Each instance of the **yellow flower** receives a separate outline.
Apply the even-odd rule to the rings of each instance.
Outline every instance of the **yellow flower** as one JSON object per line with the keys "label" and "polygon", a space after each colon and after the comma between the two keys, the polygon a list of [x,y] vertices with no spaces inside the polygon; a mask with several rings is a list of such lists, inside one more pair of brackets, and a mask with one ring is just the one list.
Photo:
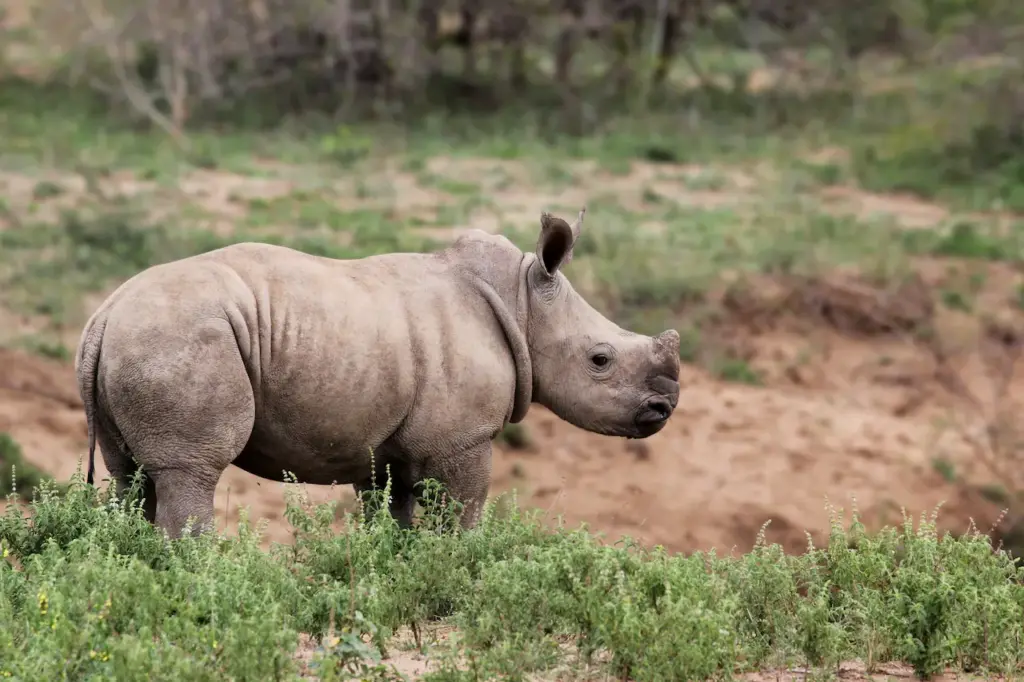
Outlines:
{"label": "yellow flower", "polygon": [[103,621],[108,614],[111,607],[111,599],[108,595],[108,597],[102,606],[100,611],[97,616],[98,620]]}

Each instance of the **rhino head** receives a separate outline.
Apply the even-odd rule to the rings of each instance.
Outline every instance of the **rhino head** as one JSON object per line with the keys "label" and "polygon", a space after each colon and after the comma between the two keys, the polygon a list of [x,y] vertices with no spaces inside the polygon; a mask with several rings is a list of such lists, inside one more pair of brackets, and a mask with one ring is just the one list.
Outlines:
{"label": "rhino head", "polygon": [[532,400],[546,407],[562,419],[580,428],[600,434],[633,438],[645,438],[661,431],[677,405],[679,394],[679,333],[671,328],[652,338],[625,330],[599,313],[578,294],[560,269],[572,259],[574,245],[580,234],[586,208],[573,224],[544,212],[534,259],[527,258],[523,272],[526,286],[526,335],[533,375]]}

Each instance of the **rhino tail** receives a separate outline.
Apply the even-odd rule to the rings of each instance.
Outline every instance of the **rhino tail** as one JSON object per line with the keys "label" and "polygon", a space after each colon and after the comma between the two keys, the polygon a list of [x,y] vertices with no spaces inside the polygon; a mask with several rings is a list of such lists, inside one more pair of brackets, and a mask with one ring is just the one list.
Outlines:
{"label": "rhino tail", "polygon": [[75,365],[80,395],[83,402],[87,425],[88,447],[88,459],[87,484],[94,485],[95,470],[96,428],[95,424],[96,406],[96,387],[99,361],[106,322],[106,311],[99,311],[88,322],[83,332],[75,360]]}

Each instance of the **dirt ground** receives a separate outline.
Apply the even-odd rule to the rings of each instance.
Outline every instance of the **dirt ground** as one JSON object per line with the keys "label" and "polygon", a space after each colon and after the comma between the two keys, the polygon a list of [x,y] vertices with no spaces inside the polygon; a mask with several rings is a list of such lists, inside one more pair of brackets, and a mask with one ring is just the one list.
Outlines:
{"label": "dirt ground", "polygon": [[[410,680],[420,679],[424,675],[441,669],[442,664],[438,657],[431,655],[430,645],[445,643],[454,632],[449,626],[437,626],[424,635],[425,652],[416,647],[410,633],[403,628],[392,642],[388,657],[382,662],[386,667]],[[862,660],[852,660],[841,663],[836,669],[828,671],[835,674],[834,679],[852,682],[888,682],[917,679],[911,665],[891,662],[876,664],[870,672]],[[567,655],[563,667],[526,677],[532,682],[595,681],[607,682],[612,679],[604,668],[600,667],[603,657],[599,652],[590,664],[577,659],[567,641],[563,646]],[[825,672],[801,667],[767,668],[761,671],[739,674],[734,678],[748,682],[805,682],[811,676]],[[312,637],[301,635],[297,659],[309,679],[315,679],[313,667],[317,654],[318,644]],[[976,682],[987,678],[947,670],[932,677],[933,682]]]}
{"label": "dirt ground", "polygon": [[[962,338],[960,355],[947,342],[944,353],[954,358],[941,367],[935,360],[935,349],[891,334],[853,336],[796,311],[757,315],[742,306],[766,305],[764,301],[731,302],[740,314],[721,322],[716,337],[737,347],[763,378],[763,386],[723,382],[692,366],[684,366],[680,404],[665,431],[645,441],[628,441],[587,433],[562,421],[540,406],[533,407],[525,422],[532,444],[523,450],[496,447],[492,492],[517,490],[519,504],[562,516],[569,525],[584,523],[613,541],[623,534],[679,552],[715,548],[720,552],[749,550],[761,525],[770,520],[767,538],[797,552],[806,547],[805,529],[820,543],[828,526],[826,502],[849,510],[854,503],[869,525],[900,522],[900,507],[917,517],[944,502],[939,524],[955,532],[965,531],[971,517],[985,531],[1000,508],[974,491],[949,483],[933,464],[938,457],[952,462],[960,476],[981,481],[987,474],[975,436],[986,422],[949,377],[951,372],[984,401],[994,382],[985,372],[979,347],[991,357],[1002,343],[985,319],[1003,319],[1003,335],[1022,328],[1012,312],[999,316],[932,311],[943,339]],[[85,421],[71,366],[12,350],[0,350],[0,431],[8,431],[22,446],[29,461],[60,478],[71,476],[86,451]],[[267,540],[285,542],[290,538],[283,517],[283,486],[230,467],[218,488],[217,515],[222,528],[237,522],[237,507],[248,506],[251,519],[268,519]],[[992,305],[998,304],[1020,275],[1007,267],[988,266]],[[1006,409],[1024,399],[1024,378],[1004,366],[999,372],[1011,380],[998,403]],[[351,497],[350,487],[307,486],[312,501]],[[101,478],[107,474],[97,456]],[[843,296],[857,289],[847,284]]]}

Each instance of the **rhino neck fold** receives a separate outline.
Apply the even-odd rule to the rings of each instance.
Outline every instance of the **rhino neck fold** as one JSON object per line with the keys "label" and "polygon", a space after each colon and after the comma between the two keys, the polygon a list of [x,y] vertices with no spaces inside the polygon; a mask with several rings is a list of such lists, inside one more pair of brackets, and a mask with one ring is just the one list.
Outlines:
{"label": "rhino neck fold", "polygon": [[526,303],[527,297],[525,278],[520,276],[514,288],[515,310],[510,310],[509,304],[503,299],[492,285],[481,279],[477,279],[477,288],[492,309],[502,329],[510,349],[515,368],[516,378],[513,403],[507,418],[508,423],[518,423],[524,418],[532,402],[533,382],[532,364],[525,334],[526,324]]}

